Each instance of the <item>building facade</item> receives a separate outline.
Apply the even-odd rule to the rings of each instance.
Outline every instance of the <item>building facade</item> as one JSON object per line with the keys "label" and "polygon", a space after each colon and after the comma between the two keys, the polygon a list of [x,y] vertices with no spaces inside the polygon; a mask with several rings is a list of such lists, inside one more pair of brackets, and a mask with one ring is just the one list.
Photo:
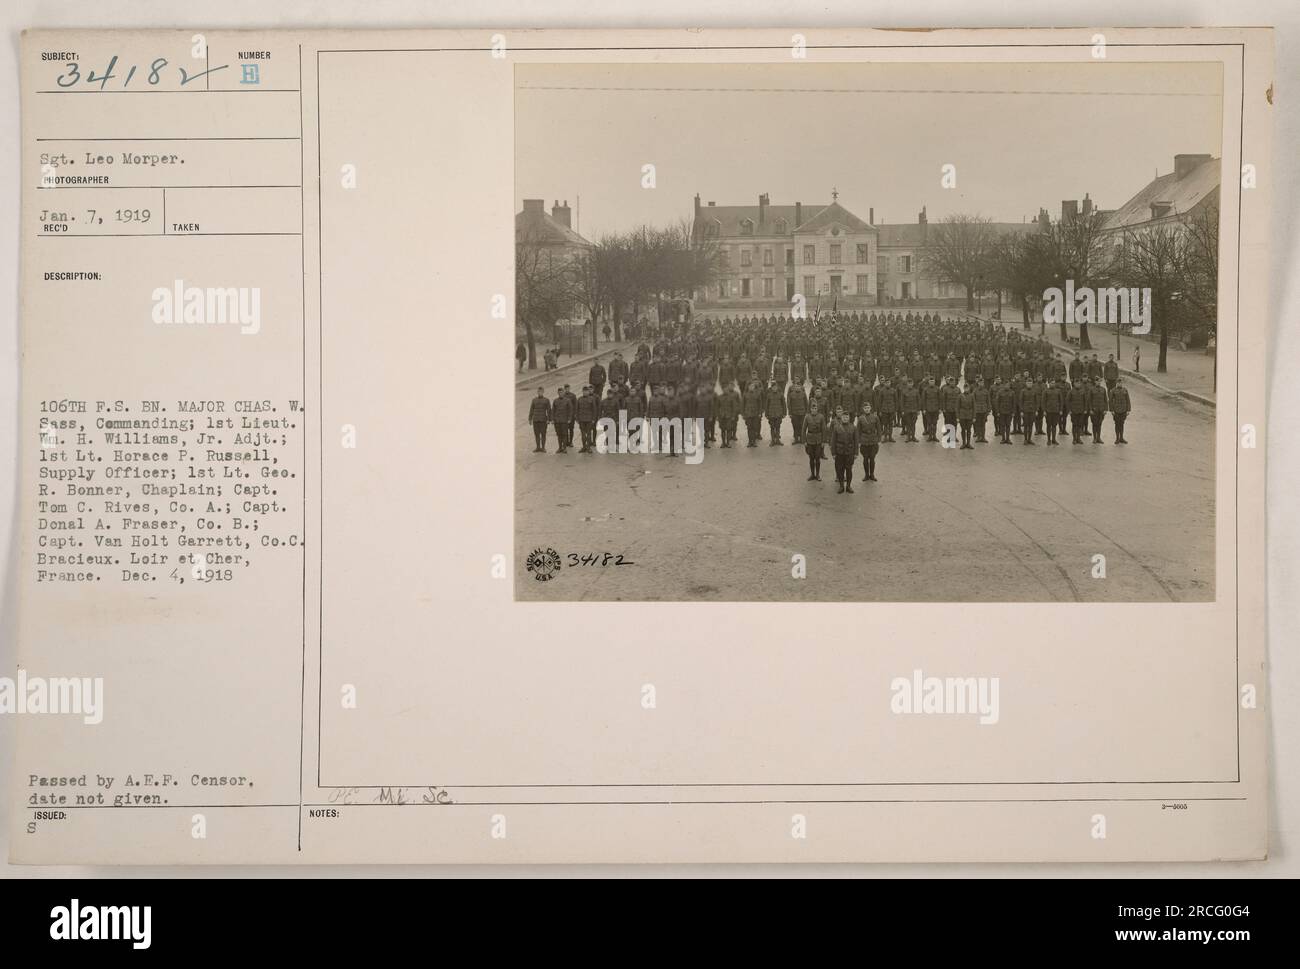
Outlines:
{"label": "building facade", "polygon": [[789,309],[798,294],[803,296],[808,313],[834,306],[853,308],[876,304],[878,239],[875,227],[839,204],[836,192],[830,205],[773,205],[765,192],[755,205],[703,205],[696,194],[692,238],[718,247],[720,264],[717,279],[694,293],[695,309]]}
{"label": "building facade", "polygon": [[[715,283],[698,288],[693,297],[697,311],[789,310],[797,293],[804,296],[807,313],[834,307],[853,310],[866,306],[908,306],[920,303],[965,305],[965,288],[942,280],[925,270],[924,254],[930,231],[924,206],[913,224],[875,224],[873,208],[865,220],[841,206],[834,191],[830,205],[771,205],[768,194],[760,195],[757,205],[718,205],[695,198],[693,238],[719,246],[720,272]],[[1038,222],[992,224],[997,233],[1037,231]]]}

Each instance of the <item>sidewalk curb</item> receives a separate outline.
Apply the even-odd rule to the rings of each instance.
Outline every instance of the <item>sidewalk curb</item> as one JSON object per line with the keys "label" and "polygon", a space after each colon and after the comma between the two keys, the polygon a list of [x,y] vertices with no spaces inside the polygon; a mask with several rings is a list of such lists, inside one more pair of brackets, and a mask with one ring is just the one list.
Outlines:
{"label": "sidewalk curb", "polygon": [[[1186,399],[1212,408],[1217,409],[1215,400],[1194,392],[1183,390],[1179,390],[1163,385],[1145,374],[1120,366],[1120,371],[1124,376],[1140,381],[1164,393]],[[1077,357],[1086,352],[1069,345],[1061,344],[1057,337],[1047,337],[1051,343],[1059,349],[1070,353]]]}
{"label": "sidewalk curb", "polygon": [[571,368],[584,366],[589,369],[593,362],[604,357],[611,357],[615,352],[622,351],[626,357],[629,347],[635,349],[636,341],[624,341],[620,343],[609,343],[596,351],[561,364],[552,370],[526,370],[521,373],[516,372],[515,389],[535,384],[539,381],[548,381],[554,379],[563,372]]}

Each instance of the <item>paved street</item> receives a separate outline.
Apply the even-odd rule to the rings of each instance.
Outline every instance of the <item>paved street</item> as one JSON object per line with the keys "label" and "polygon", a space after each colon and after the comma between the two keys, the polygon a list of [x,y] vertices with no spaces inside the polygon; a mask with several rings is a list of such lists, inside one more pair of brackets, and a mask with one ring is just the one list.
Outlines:
{"label": "paved street", "polygon": [[[709,448],[696,466],[666,455],[558,454],[552,427],[546,454],[535,454],[526,412],[535,385],[517,388],[516,479],[516,588],[519,599],[534,600],[1159,601],[1202,601],[1214,599],[1214,410],[1129,381],[1134,411],[1126,428],[1127,446],[1116,446],[1109,414],[1103,429],[1104,445],[1072,444],[1068,433],[1060,447],[1009,445],[992,442],[966,452],[927,442],[882,444],[875,483],[863,482],[861,458],[855,466],[855,495],[838,495],[829,453],[819,483],[810,481],[803,446],[769,447],[766,439],[756,448],[736,449]],[[525,571],[524,562],[534,548],[554,548],[566,562],[554,579],[540,583]],[[569,565],[568,554],[622,553],[631,566]],[[807,579],[791,579],[791,556],[807,556]],[[1105,555],[1107,578],[1092,579],[1092,556]],[[792,437],[787,419],[782,438]]]}

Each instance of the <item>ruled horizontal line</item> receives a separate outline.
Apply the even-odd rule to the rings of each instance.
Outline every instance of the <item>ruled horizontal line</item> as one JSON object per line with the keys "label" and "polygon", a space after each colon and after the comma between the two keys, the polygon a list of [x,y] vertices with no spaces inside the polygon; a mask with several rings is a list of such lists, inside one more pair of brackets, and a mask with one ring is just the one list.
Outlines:
{"label": "ruled horizontal line", "polygon": [[189,136],[157,137],[150,136],[146,137],[57,137],[35,138],[36,142],[104,142],[207,141],[249,141],[272,140],[301,141],[300,136]]}
{"label": "ruled horizontal line", "polygon": [[40,190],[97,190],[110,189],[127,190],[131,189],[150,190],[228,189],[300,189],[304,186],[298,184],[269,184],[265,185],[104,185],[72,185],[36,186]]}
{"label": "ruled horizontal line", "polygon": [[302,232],[212,232],[206,233],[178,232],[176,233],[97,233],[77,234],[55,233],[38,233],[39,237],[44,238],[167,238],[241,236],[301,236]]}
{"label": "ruled horizontal line", "polygon": [[247,88],[233,89],[207,89],[197,88],[193,89],[117,90],[60,89],[46,90],[37,90],[36,94],[196,94],[300,93],[299,89],[272,89],[251,86]]}

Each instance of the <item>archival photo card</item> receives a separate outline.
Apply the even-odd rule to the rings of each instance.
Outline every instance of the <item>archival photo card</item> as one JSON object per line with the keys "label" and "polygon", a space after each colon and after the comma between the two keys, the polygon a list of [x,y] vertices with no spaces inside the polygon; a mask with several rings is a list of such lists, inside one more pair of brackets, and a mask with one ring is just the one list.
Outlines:
{"label": "archival photo card", "polygon": [[780,64],[526,64],[515,68],[516,559],[520,600],[1194,602],[1215,599],[1215,413],[1223,78],[1219,63],[790,63]]}

